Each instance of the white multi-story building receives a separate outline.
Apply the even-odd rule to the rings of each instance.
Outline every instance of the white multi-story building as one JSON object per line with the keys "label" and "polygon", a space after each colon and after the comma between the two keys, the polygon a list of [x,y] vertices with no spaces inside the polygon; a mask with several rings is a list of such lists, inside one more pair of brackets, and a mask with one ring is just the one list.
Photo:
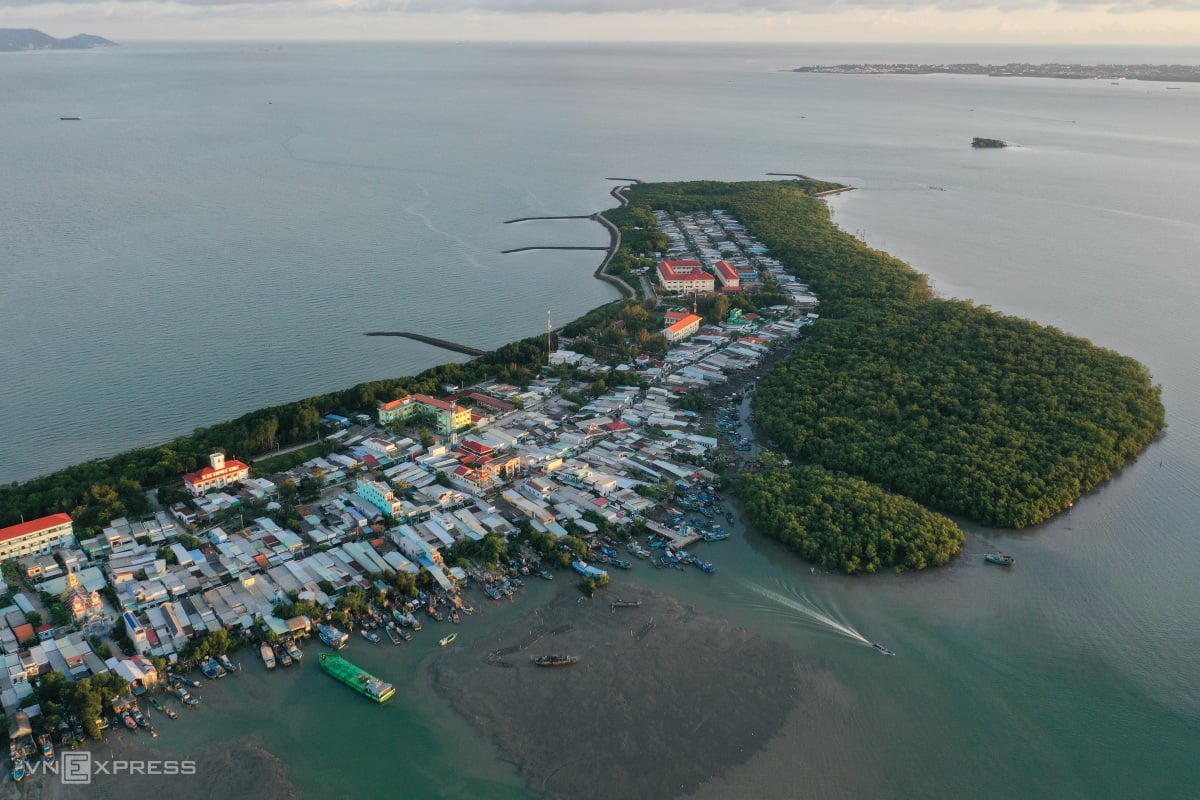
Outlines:
{"label": "white multi-story building", "polygon": [[41,553],[47,553],[62,547],[70,547],[75,545],[72,520],[68,514],[59,513],[0,529],[0,561]]}

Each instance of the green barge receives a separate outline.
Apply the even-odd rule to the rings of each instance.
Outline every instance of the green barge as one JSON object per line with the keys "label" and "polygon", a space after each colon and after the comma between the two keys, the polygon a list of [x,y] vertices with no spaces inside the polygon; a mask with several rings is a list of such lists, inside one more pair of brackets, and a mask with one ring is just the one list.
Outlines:
{"label": "green barge", "polygon": [[375,677],[353,664],[339,656],[331,653],[321,653],[319,657],[321,668],[333,677],[367,697],[379,703],[383,703],[391,699],[395,692],[395,688],[390,684]]}

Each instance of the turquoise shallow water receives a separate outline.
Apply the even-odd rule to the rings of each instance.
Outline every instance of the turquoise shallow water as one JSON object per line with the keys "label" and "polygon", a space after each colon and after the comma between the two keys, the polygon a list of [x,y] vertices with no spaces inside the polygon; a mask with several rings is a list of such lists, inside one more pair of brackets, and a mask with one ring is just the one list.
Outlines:
{"label": "turquoise shallow water", "polygon": [[[813,574],[771,543],[751,535],[706,547],[718,575],[631,574],[792,644],[831,675],[806,717],[780,733],[793,746],[722,785],[719,796],[1176,797],[1193,793],[1200,721],[1197,545],[1200,378],[1193,353],[1200,285],[1191,257],[1198,244],[1200,87],[1128,83],[793,75],[778,70],[803,63],[869,60],[1199,61],[1200,52],[933,51],[827,48],[445,45],[158,45],[89,53],[31,53],[3,59],[0,172],[15,190],[0,194],[0,278],[0,480],[11,480],[185,432],[246,410],[445,361],[447,354],[410,341],[361,337],[370,328],[415,329],[485,347],[540,331],[547,306],[563,322],[612,296],[591,278],[595,253],[498,254],[528,244],[603,244],[604,232],[589,223],[498,224],[524,214],[590,213],[609,204],[607,177],[751,179],[770,171],[804,172],[861,187],[830,202],[838,224],[929,273],[940,291],[1052,324],[1143,360],[1163,386],[1170,427],[1162,439],[1068,515],[1021,533],[971,529],[966,556],[938,573],[853,579]],[[191,724],[163,744],[256,732],[308,797],[392,787],[398,761],[416,796],[501,796],[519,789],[514,773],[435,698],[417,690],[386,709],[360,708],[307,664],[304,676],[279,674],[214,687],[204,701],[226,711],[215,728]],[[806,597],[901,654],[887,661],[824,627],[771,613],[746,581]],[[383,652],[378,674],[416,686],[420,657]],[[996,546],[1018,557],[1014,571],[986,568],[978,555]],[[996,136],[1022,145],[1001,151],[972,151],[971,136]],[[252,695],[273,710],[269,718],[240,703]],[[330,783],[328,763],[356,765]]]}

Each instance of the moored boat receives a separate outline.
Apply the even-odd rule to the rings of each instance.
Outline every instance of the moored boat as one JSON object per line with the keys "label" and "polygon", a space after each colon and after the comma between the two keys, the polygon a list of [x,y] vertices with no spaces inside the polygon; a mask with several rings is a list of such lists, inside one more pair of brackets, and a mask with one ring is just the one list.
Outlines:
{"label": "moored boat", "polygon": [[26,774],[26,769],[25,760],[16,757],[13,762],[11,776],[14,782],[18,782],[22,781]]}
{"label": "moored boat", "polygon": [[274,648],[277,660],[280,665],[285,668],[291,666],[294,662],[286,648],[283,644],[276,644]]}
{"label": "moored boat", "polygon": [[265,642],[260,645],[260,655],[267,669],[274,669],[277,664],[272,646],[268,643]]}
{"label": "moored boat", "polygon": [[231,660],[225,653],[217,657],[217,659],[221,666],[230,673],[237,671],[235,666]]}
{"label": "moored boat", "polygon": [[1013,556],[1004,554],[1000,552],[995,553],[989,553],[984,556],[986,561],[1003,566],[1011,566],[1016,562]]}
{"label": "moored boat", "polygon": [[399,633],[399,629],[394,624],[390,624],[384,628],[389,639],[394,645],[399,646],[403,640]]}
{"label": "moored boat", "polygon": [[137,720],[130,713],[126,712],[122,717],[122,721],[126,728],[132,730],[136,730],[138,726]]}
{"label": "moored boat", "polygon": [[372,631],[368,631],[364,629],[360,631],[361,636],[372,643],[377,644],[381,641],[379,634]]}
{"label": "moored boat", "polygon": [[570,656],[558,654],[551,654],[535,657],[531,657],[532,662],[538,666],[564,666],[577,664],[581,658],[577,656]]}
{"label": "moored boat", "polygon": [[56,762],[56,754],[50,739],[48,735],[43,734],[40,738],[39,742],[41,746],[43,761],[48,765],[53,766]]}
{"label": "moored boat", "polygon": [[201,661],[201,670],[204,675],[211,679],[218,679],[226,676],[227,672],[223,666],[214,658],[210,656]]}
{"label": "moored boat", "polygon": [[890,649],[877,642],[872,643],[872,648],[884,655],[889,656],[894,656],[897,654]]}
{"label": "moored boat", "polygon": [[444,647],[455,641],[458,635],[457,633],[452,633],[447,636],[439,640],[439,646]]}
{"label": "moored boat", "polygon": [[321,653],[319,657],[321,668],[336,679],[367,697],[379,703],[384,703],[395,695],[395,689],[391,684],[379,679],[339,656],[329,653]]}
{"label": "moored boat", "polygon": [[337,650],[344,648],[348,642],[349,637],[346,633],[331,625],[323,624],[318,624],[318,635],[321,641],[327,645]]}
{"label": "moored boat", "polygon": [[295,663],[299,664],[303,658],[303,651],[294,640],[288,640],[283,644]]}
{"label": "moored boat", "polygon": [[136,726],[142,728],[149,728],[150,724],[148,718],[139,710],[135,709],[131,713],[134,719]]}

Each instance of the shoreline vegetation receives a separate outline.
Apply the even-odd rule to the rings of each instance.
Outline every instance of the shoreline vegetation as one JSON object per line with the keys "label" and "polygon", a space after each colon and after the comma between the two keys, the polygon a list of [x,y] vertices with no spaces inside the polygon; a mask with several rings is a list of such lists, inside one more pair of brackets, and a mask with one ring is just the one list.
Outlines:
{"label": "shoreline vegetation", "polygon": [[[783,363],[761,379],[754,399],[757,425],[792,459],[862,479],[927,506],[1002,527],[1025,527],[1060,513],[1139,453],[1165,425],[1165,412],[1147,369],[1136,361],[1063,333],[962,301],[934,299],[927,278],[902,261],[862,243],[832,224],[827,206],[812,194],[841,188],[839,184],[809,179],[790,181],[638,183],[613,191],[625,203],[598,216],[613,226],[614,247],[597,272],[628,285],[639,283],[632,270],[654,263],[647,255],[662,246],[651,211],[730,210],[821,298],[822,317]],[[442,384],[468,385],[489,379],[524,384],[538,375],[546,360],[545,333],[499,347],[467,362],[440,364],[416,375],[385,379],[249,413],[163,444],[79,464],[24,482],[0,486],[0,526],[59,512],[71,513],[79,538],[91,538],[113,519],[148,512],[147,489],[176,482],[218,450],[253,461],[318,438],[324,414],[373,413],[377,402],[412,393],[436,393]],[[617,317],[639,302],[623,298],[598,308],[560,329],[559,335],[572,336]],[[648,330],[614,351],[656,347]],[[295,452],[296,463],[312,456],[307,448]]]}
{"label": "shoreline vegetation", "polygon": [[912,75],[946,74],[959,75],[979,75],[991,77],[1021,77],[1084,80],[1134,80],[1154,82],[1200,82],[1200,65],[1150,65],[1146,64],[1130,65],[1111,64],[1089,65],[1053,63],[1043,64],[1015,63],[996,65],[971,63],[951,64],[903,64],[861,63],[836,65],[814,65],[795,68],[791,72],[817,74],[880,75],[889,74]]}

